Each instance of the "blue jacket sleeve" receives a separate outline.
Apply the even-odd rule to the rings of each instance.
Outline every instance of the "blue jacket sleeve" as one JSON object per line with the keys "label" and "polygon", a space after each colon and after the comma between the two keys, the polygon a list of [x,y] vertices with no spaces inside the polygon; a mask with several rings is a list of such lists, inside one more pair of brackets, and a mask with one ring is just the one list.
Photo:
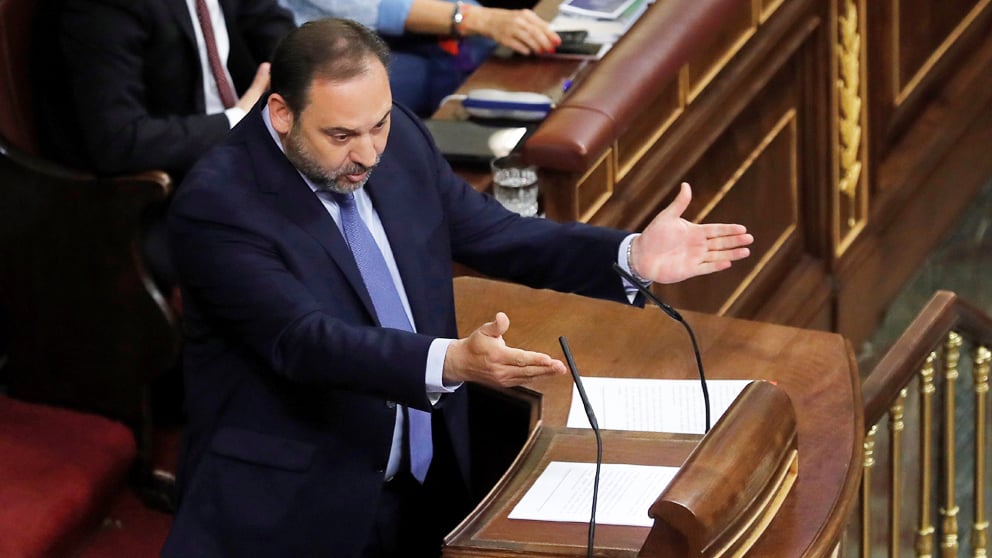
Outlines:
{"label": "blue jacket sleeve", "polygon": [[351,19],[371,28],[384,35],[401,35],[404,31],[404,26],[410,11],[413,0],[279,0],[282,5],[292,11],[298,25],[316,19],[328,17],[337,17]]}

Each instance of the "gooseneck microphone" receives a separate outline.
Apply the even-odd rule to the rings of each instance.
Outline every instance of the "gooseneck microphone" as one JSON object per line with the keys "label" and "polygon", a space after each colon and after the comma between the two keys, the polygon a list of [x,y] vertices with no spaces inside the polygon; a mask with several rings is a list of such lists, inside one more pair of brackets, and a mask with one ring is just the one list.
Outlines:
{"label": "gooseneck microphone", "polygon": [[567,341],[564,336],[559,336],[559,342],[562,348],[565,358],[581,400],[591,427],[595,435],[597,446],[597,454],[593,489],[592,494],[591,515],[589,522],[587,546],[587,557],[592,558],[594,546],[596,514],[603,448],[600,430],[591,404],[585,391]]}
{"label": "gooseneck microphone", "polygon": [[705,433],[709,432],[711,424],[710,400],[699,349],[695,336],[691,328],[684,318],[673,308],[662,301],[640,282],[618,264],[614,262],[613,267],[614,271],[638,289],[638,291],[650,300],[669,316],[676,321],[682,324],[689,336],[692,344],[702,391],[705,414]]}

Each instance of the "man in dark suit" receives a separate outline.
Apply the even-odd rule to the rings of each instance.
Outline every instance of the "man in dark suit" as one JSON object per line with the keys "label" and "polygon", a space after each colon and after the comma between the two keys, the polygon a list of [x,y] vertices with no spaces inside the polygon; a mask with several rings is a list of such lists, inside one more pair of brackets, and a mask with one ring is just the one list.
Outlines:
{"label": "man in dark suit", "polygon": [[478,193],[452,172],[413,113],[392,102],[387,73],[388,51],[374,33],[348,20],[317,20],[289,34],[273,57],[272,93],[252,111],[221,145],[199,162],[178,191],[168,221],[184,290],[188,424],[180,473],[181,502],[162,555],[169,557],[244,556],[438,556],[442,536],[470,508],[466,382],[512,387],[541,376],[566,373],[565,365],[547,355],[505,346],[502,337],[510,322],[502,312],[465,338],[457,339],[451,268],[454,259],[490,276],[630,303],[629,290],[610,268],[617,261],[648,280],[671,282],[721,269],[747,254],[751,236],[739,225],[694,225],[679,218],[690,199],[689,187],[639,235],[574,223],[561,224],[509,213],[489,196]]}
{"label": "man in dark suit", "polygon": [[[205,34],[193,0],[80,0],[45,0],[36,22],[36,93],[41,143],[47,155],[71,167],[106,176],[157,169],[167,171],[177,182],[201,155],[221,141],[237,119],[251,108],[268,86],[268,60],[278,40],[294,27],[292,16],[274,0],[207,0],[212,28]],[[220,57],[238,97],[236,107],[210,106],[217,89],[208,65],[201,63],[201,52],[206,53],[204,37],[211,37],[220,45]]]}
{"label": "man in dark suit", "polygon": [[[163,169],[177,185],[199,157],[221,141],[269,87],[268,61],[278,41],[295,26],[291,15],[274,0],[41,0],[33,34],[35,102],[40,144],[44,155],[71,168],[107,177]],[[164,296],[174,299],[176,279],[160,213],[165,209],[157,206],[148,216],[142,240],[146,266]],[[173,420],[178,406],[172,399],[176,375],[166,374],[152,393],[157,415]],[[217,46],[217,66],[223,86],[209,64],[211,47]],[[203,2],[202,14],[196,9]]]}

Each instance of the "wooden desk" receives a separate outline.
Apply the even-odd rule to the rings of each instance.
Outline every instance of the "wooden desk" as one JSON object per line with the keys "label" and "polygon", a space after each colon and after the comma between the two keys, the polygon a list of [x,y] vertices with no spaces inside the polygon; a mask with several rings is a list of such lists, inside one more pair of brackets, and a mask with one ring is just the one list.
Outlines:
{"label": "wooden desk", "polygon": [[[748,555],[758,557],[828,556],[836,545],[857,492],[861,469],[863,430],[859,376],[849,344],[839,335],[689,312],[683,312],[698,338],[707,378],[760,378],[774,380],[787,392],[796,410],[799,448],[799,477],[779,512]],[[619,376],[639,378],[697,378],[695,361],[685,329],[655,308],[640,308],[463,276],[455,280],[459,330],[464,335],[492,318],[496,311],[505,311],[512,320],[506,343],[561,357],[557,336],[565,334],[583,376]],[[553,450],[581,461],[595,461],[595,441],[590,431],[565,429],[572,388],[570,376],[534,381],[521,397],[538,407],[530,443],[487,500],[448,537],[444,556],[577,556],[585,554],[586,528],[584,524],[509,520],[505,517],[526,490],[521,479]],[[695,436],[613,431],[604,434],[604,462],[679,465],[697,442]],[[649,530],[645,528],[598,525],[596,547],[617,549],[613,556],[636,556]],[[560,432],[552,449],[546,431]]]}
{"label": "wooden desk", "polygon": [[[549,219],[582,221],[637,231],[671,199],[683,179],[694,185],[694,199],[685,216],[690,220],[744,223],[756,236],[752,257],[724,273],[655,289],[669,304],[704,312],[840,332],[859,347],[880,322],[889,303],[992,174],[992,52],[992,3],[988,0],[950,0],[938,3],[915,0],[667,0],[654,3],[621,41],[576,84],[523,146],[524,155],[541,167],[542,207]],[[497,87],[559,95],[562,82],[577,66],[576,62],[517,58],[487,62],[461,88]],[[485,172],[464,173],[479,190],[489,187]],[[443,108],[439,116],[457,117],[457,105]]]}

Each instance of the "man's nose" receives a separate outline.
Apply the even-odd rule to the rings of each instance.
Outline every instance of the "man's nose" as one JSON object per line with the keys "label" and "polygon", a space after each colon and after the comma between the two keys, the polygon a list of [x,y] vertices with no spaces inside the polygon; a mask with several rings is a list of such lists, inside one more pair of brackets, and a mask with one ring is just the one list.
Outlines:
{"label": "man's nose", "polygon": [[368,135],[363,135],[355,143],[352,152],[352,161],[367,167],[371,167],[375,165],[377,158],[377,154],[372,137]]}

